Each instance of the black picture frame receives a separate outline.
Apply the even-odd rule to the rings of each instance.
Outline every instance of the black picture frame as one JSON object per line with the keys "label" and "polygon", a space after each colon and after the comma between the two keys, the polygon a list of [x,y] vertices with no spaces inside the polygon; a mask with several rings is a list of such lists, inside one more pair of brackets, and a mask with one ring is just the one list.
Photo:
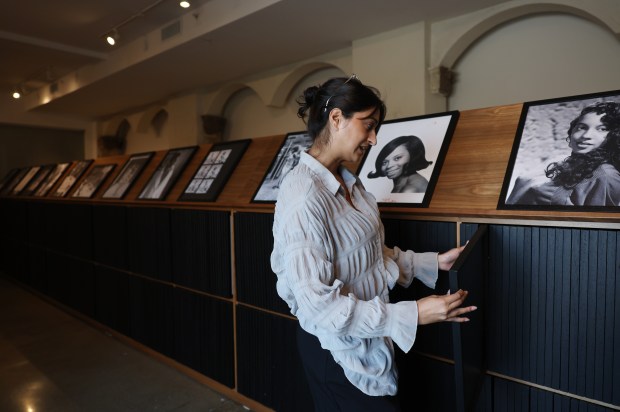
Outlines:
{"label": "black picture frame", "polygon": [[[369,149],[358,166],[357,173],[366,190],[373,194],[380,206],[428,207],[447,151],[460,114],[457,110],[440,113],[390,120],[383,123],[377,135],[377,144]],[[421,169],[417,172],[411,166],[411,159],[420,149],[420,143],[425,151],[425,159],[431,162],[428,166],[423,160],[416,161]],[[377,161],[382,158],[386,160],[385,170],[377,165]],[[405,159],[410,158],[407,163],[399,164],[399,159]],[[397,165],[390,166],[389,159],[394,159]]]}
{"label": "black picture frame", "polygon": [[178,179],[197,149],[197,146],[171,149],[167,152],[162,160],[139,194],[137,199],[144,200],[163,200],[168,194],[171,189]]}
{"label": "black picture frame", "polygon": [[4,189],[6,185],[8,185],[19,172],[21,170],[18,168],[13,168],[6,173],[0,182],[0,194],[4,192]]}
{"label": "black picture frame", "polygon": [[289,171],[297,165],[301,152],[307,150],[312,144],[312,140],[309,134],[304,130],[299,132],[291,132],[287,134],[276,155],[272,161],[259,186],[252,198],[252,202],[257,203],[275,203],[279,190],[279,184]]}
{"label": "black picture frame", "polygon": [[124,198],[128,191],[134,184],[154,155],[154,151],[145,153],[134,154],[129,157],[116,177],[104,192],[102,196],[103,199],[120,199]]}
{"label": "black picture frame", "polygon": [[240,140],[213,144],[202,162],[179,198],[182,201],[215,201],[235,168],[252,141],[249,139]]}
{"label": "black picture frame", "polygon": [[39,170],[22,191],[20,192],[20,196],[31,196],[35,193],[37,188],[41,185],[43,181],[45,181],[54,168],[55,165],[44,165],[46,166],[41,166]]}
{"label": "black picture frame", "polygon": [[116,164],[99,164],[93,166],[72,194],[71,197],[76,198],[92,198],[99,188],[116,166]]}
{"label": "black picture frame", "polygon": [[21,180],[15,185],[11,191],[11,195],[17,195],[21,193],[25,189],[28,184],[37,174],[41,170],[41,166],[31,166],[23,176]]}
{"label": "black picture frame", "polygon": [[21,181],[31,168],[32,167],[24,167],[18,169],[13,175],[9,181],[4,185],[0,194],[3,195],[8,195],[12,193],[14,187]]}
{"label": "black picture frame", "polygon": [[41,197],[46,196],[54,185],[60,178],[69,167],[70,163],[60,163],[53,166],[53,169],[38,187],[34,193],[34,197]]}
{"label": "black picture frame", "polygon": [[[603,123],[613,119],[612,124],[618,125],[620,120],[620,90],[527,102],[524,103],[498,202],[498,209],[566,211],[570,210],[593,211],[617,211],[620,204],[620,180],[619,165],[608,159],[608,155],[596,149],[604,147],[611,132],[620,139],[620,127],[605,132],[600,126],[607,127]],[[547,171],[553,173],[554,165],[559,165],[570,157],[570,164],[561,175],[554,179],[547,177]],[[598,133],[594,137],[591,133],[596,130],[602,131],[605,135]],[[601,159],[594,162],[593,155]],[[610,117],[608,109],[614,110]],[[617,159],[620,153],[614,151]]]}
{"label": "black picture frame", "polygon": [[76,162],[73,166],[67,173],[58,186],[50,196],[57,197],[65,197],[78,180],[88,168],[94,160],[92,159],[85,160],[81,160]]}
{"label": "black picture frame", "polygon": [[488,293],[486,288],[489,269],[489,231],[487,225],[482,224],[478,227],[449,271],[449,291],[467,290],[468,294],[465,304],[476,306],[476,310],[465,315],[470,320],[466,323],[452,322],[452,342],[454,361],[456,412],[464,412],[474,410],[481,391],[487,367],[486,346],[486,297]]}

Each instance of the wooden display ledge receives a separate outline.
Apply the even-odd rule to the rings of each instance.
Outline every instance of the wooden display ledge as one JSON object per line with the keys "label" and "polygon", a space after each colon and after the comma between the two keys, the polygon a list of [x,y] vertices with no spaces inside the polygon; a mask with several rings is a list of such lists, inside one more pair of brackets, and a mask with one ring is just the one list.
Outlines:
{"label": "wooden display ledge", "polygon": [[[460,116],[428,208],[402,207],[382,207],[382,212],[389,216],[394,215],[414,219],[436,219],[458,221],[497,221],[530,225],[549,225],[591,227],[620,229],[620,219],[617,213],[607,212],[507,210],[498,210],[497,206],[523,104],[515,104],[473,110],[461,111]],[[102,199],[101,195],[119,172],[129,155],[95,159],[92,165],[114,163],[118,165],[92,200],[71,198],[71,191],[66,198],[35,198],[41,200],[89,202],[100,204],[122,204],[128,206],[143,206],[263,212],[268,213],[273,211],[273,203],[251,203],[252,198],[283,142],[285,135],[254,138],[215,202],[190,202],[177,200],[200,165],[210,148],[210,144],[201,145],[164,201],[137,200],[138,195],[168,150],[157,152],[123,200]],[[354,171],[357,165],[350,165]]]}

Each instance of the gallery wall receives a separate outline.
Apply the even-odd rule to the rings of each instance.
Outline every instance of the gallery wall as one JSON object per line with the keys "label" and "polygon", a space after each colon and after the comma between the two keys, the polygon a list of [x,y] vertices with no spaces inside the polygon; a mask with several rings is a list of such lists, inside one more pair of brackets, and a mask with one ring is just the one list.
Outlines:
{"label": "gallery wall", "polygon": [[[296,99],[306,86],[319,83],[335,75],[355,73],[366,83],[378,87],[388,104],[388,118],[398,118],[436,112],[502,105],[532,100],[619,89],[617,74],[620,70],[620,40],[602,17],[614,9],[614,5],[604,0],[583,4],[568,0],[545,5],[543,10],[535,1],[517,0],[474,13],[435,23],[425,22],[396,28],[378,35],[352,41],[351,47],[283,67],[274,68],[211,90],[171,99],[165,106],[170,115],[166,136],[174,130],[184,134],[173,139],[193,139],[199,144],[204,136],[201,130],[179,126],[181,122],[188,122],[187,113],[192,112],[222,116],[228,120],[223,139],[233,140],[256,136],[265,136],[299,130],[302,125],[296,117]],[[448,98],[431,92],[431,80],[428,69],[442,63],[442,55],[457,54],[454,66],[450,68],[454,74],[453,92]],[[152,145],[156,151],[168,137],[155,139],[152,130],[139,132],[133,126],[128,138],[128,152],[144,150]],[[315,71],[298,77],[296,82],[288,87],[285,103],[274,105],[272,98],[282,87],[287,77],[306,67],[314,67]],[[144,112],[124,114],[133,124]],[[176,99],[185,99],[185,103],[195,98],[196,106],[176,104]],[[106,121],[101,121],[99,129],[105,128]],[[594,66],[597,75],[591,75]],[[94,158],[94,152],[85,154]],[[97,136],[88,135],[87,140]]]}

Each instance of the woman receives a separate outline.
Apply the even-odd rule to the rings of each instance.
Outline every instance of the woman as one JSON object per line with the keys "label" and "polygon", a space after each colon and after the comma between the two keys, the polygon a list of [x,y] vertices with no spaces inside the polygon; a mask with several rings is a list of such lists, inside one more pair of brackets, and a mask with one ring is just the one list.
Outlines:
{"label": "woman", "polygon": [[365,191],[358,178],[342,166],[343,162],[357,162],[376,141],[376,134],[385,116],[385,107],[375,89],[365,86],[353,76],[349,79],[336,78],[305,90],[298,113],[306,122],[313,143],[308,151],[301,153],[298,166],[286,175],[279,192],[273,224],[274,248],[271,257],[272,270],[277,274],[277,291],[299,321],[298,346],[317,410],[374,410],[389,411],[400,410],[396,399],[397,381],[393,342],[406,352],[412,348],[418,325],[443,321],[465,322],[463,315],[476,307],[460,307],[468,293],[462,290],[450,295],[432,296],[416,301],[389,303],[388,291],[397,283],[408,287],[415,277],[432,288],[435,284],[439,269],[448,270],[463,248],[455,248],[443,254],[411,252],[384,246],[384,232],[375,198]]}
{"label": "woman", "polygon": [[620,206],[620,103],[602,102],[584,108],[578,117],[571,122],[566,139],[572,154],[562,161],[549,164],[544,172],[550,181],[537,185],[531,180],[518,177],[506,204],[545,205],[610,206]]}
{"label": "woman", "polygon": [[393,181],[393,186],[392,193],[424,193],[428,185],[428,180],[416,172],[424,169],[433,163],[425,158],[425,150],[423,142],[416,136],[412,136],[401,136],[391,141],[383,147],[378,156],[375,163],[375,170],[369,173],[368,178],[386,177]]}

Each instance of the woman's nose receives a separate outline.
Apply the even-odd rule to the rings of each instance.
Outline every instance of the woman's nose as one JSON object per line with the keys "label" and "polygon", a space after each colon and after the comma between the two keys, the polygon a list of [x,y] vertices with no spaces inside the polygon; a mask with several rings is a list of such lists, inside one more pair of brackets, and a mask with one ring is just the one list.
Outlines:
{"label": "woman's nose", "polygon": [[372,146],[376,145],[377,141],[376,137],[376,133],[373,129],[373,131],[371,131],[368,137],[368,143]]}

